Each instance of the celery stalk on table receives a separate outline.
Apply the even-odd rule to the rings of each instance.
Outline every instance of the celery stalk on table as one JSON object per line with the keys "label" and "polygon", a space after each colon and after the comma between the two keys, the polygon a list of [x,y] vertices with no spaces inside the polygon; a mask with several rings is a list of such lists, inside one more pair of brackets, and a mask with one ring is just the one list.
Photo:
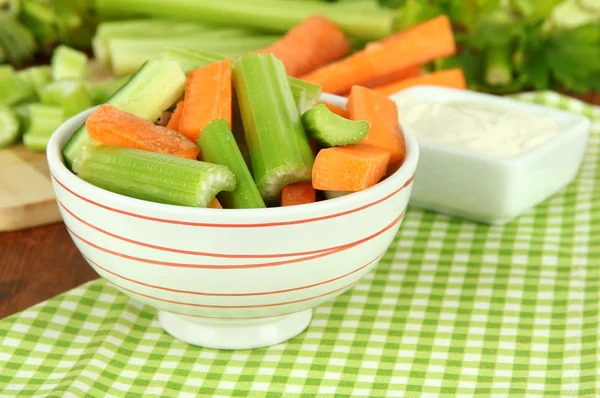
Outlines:
{"label": "celery stalk on table", "polygon": [[101,145],[99,146],[86,146],[80,151],[73,163],[73,168],[80,178],[94,185],[119,194],[153,202],[194,207],[208,207],[216,194],[222,191],[233,191],[236,186],[236,175],[225,166],[136,149],[112,146]]}
{"label": "celery stalk on table", "polygon": [[63,80],[83,80],[88,77],[89,71],[87,68],[87,58],[86,54],[82,52],[64,45],[59,45],[54,51],[51,58],[52,72],[52,77],[54,81]]}
{"label": "celery stalk on table", "polygon": [[246,138],[250,151],[255,183],[265,202],[269,204],[278,203],[282,188],[292,183],[310,181],[314,157],[297,110],[283,63],[271,54],[263,55],[252,54],[241,57],[234,68],[233,81],[244,125]]}
{"label": "celery stalk on table", "polygon": [[19,76],[11,65],[0,65],[0,104],[14,105],[31,98],[35,95],[34,88],[26,81]]}
{"label": "celery stalk on table", "polygon": [[5,105],[0,104],[0,148],[8,146],[14,143],[18,139],[20,130],[20,125],[19,120],[17,116],[12,109]]}
{"label": "celery stalk on table", "polygon": [[44,104],[49,105],[60,106],[68,118],[91,107],[92,105],[92,99],[84,83],[80,81],[66,80],[56,81],[47,85],[42,89],[40,97]]}
{"label": "celery stalk on table", "polygon": [[65,120],[65,115],[63,109],[57,106],[50,106],[38,104],[33,104],[28,106],[29,114],[29,125],[23,136],[23,142],[28,149],[35,151],[45,151],[50,138],[53,133]]}

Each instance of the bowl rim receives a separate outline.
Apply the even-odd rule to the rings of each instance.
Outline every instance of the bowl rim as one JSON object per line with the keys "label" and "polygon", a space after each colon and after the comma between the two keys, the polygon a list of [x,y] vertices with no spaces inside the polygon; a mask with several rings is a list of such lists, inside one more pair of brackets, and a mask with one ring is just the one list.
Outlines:
{"label": "bowl rim", "polygon": [[[54,131],[48,144],[46,152],[51,178],[66,189],[75,192],[88,192],[89,196],[100,202],[107,202],[118,203],[124,208],[135,208],[139,212],[150,214],[164,214],[168,212],[171,217],[184,219],[191,216],[222,216],[233,221],[240,218],[263,219],[267,217],[280,217],[293,216],[302,218],[302,214],[329,214],[344,208],[350,208],[360,206],[370,199],[383,198],[392,191],[404,186],[408,186],[413,178],[416,171],[419,157],[419,145],[415,137],[409,132],[403,129],[403,134],[406,147],[406,156],[401,167],[392,174],[372,187],[340,197],[297,206],[281,207],[271,207],[256,209],[220,209],[192,207],[152,202],[115,193],[95,186],[79,178],[66,167],[62,154],[62,149],[70,137],[96,107],[81,112],[67,120]],[[336,95],[323,93],[320,99],[341,107],[346,108],[347,99]]]}

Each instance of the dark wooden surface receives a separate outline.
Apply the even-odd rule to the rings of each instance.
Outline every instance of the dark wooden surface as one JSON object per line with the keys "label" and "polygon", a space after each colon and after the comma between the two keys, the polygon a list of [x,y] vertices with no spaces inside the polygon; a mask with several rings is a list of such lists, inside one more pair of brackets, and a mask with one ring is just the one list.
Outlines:
{"label": "dark wooden surface", "polygon": [[0,319],[48,299],[98,277],[94,270],[87,264],[73,243],[63,223],[55,224],[13,232],[0,233]]}

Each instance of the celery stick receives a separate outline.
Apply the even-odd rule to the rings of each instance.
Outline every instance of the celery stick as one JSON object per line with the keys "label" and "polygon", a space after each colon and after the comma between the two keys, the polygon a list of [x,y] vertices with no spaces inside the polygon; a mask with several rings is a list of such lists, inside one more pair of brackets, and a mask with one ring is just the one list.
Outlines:
{"label": "celery stick", "polygon": [[250,150],[254,179],[258,189],[267,204],[279,203],[280,194],[283,187],[294,182],[310,181],[314,157],[296,108],[283,63],[271,54],[263,55],[252,54],[241,57],[234,69],[233,80],[244,124],[246,139]]}
{"label": "celery stick", "polygon": [[251,162],[249,149],[246,140],[245,136],[245,132],[242,118],[237,98],[234,93],[232,100],[232,133],[239,149],[250,172],[252,173],[252,166]]}
{"label": "celery stick", "polygon": [[127,83],[131,76],[130,75],[126,75],[121,77],[115,78],[107,78],[99,81],[91,82],[86,83],[87,88],[91,95],[93,104],[96,105],[102,104],[108,101],[114,93],[116,93],[121,87]]}
{"label": "celery stick", "polygon": [[[16,116],[19,122],[20,129],[19,134],[21,135],[29,128],[30,124],[30,114],[29,109],[34,103],[24,103],[13,107],[12,110]],[[37,105],[42,105],[39,103],[35,103]]]}
{"label": "celery stick", "polygon": [[123,195],[154,202],[177,205],[199,207],[208,207],[216,194],[222,191],[233,191],[236,186],[236,178],[234,173],[224,166],[136,149],[101,145],[99,146],[86,146],[74,160],[73,167],[78,176],[88,182],[101,188]]}
{"label": "celery stick", "polygon": [[40,95],[42,102],[46,105],[53,105],[60,106],[63,110],[66,117],[70,117],[93,106],[91,97],[86,88],[84,83],[80,81],[63,80],[51,83],[45,86],[42,90]]}
{"label": "celery stick", "polygon": [[338,25],[348,35],[369,40],[381,39],[392,33],[392,24],[394,17],[394,12],[390,10],[375,10],[353,9],[346,7],[339,7],[334,4],[315,2],[295,2],[272,0],[170,0],[167,7],[163,0],[96,0],[96,11],[100,14],[132,13],[161,18],[170,18],[229,26],[242,26],[277,32],[285,32],[311,15],[315,14],[322,15]]}
{"label": "celery stick", "polygon": [[31,86],[34,90],[38,99],[42,90],[46,85],[50,83],[51,79],[51,73],[49,68],[45,66],[36,66],[34,67],[29,67],[21,70],[17,72],[17,75]]}
{"label": "celery stick", "polygon": [[219,194],[218,198],[222,205],[227,208],[262,208],[266,207],[262,198],[252,178],[252,176],[237,145],[234,137],[226,121],[222,119],[217,119],[208,124],[201,132],[198,143],[201,149],[202,157],[205,161],[226,166],[235,174],[237,184],[235,189],[231,192],[223,192]]}
{"label": "celery stick", "polygon": [[54,81],[63,80],[83,80],[89,75],[89,71],[87,67],[87,57],[84,53],[64,45],[59,45],[54,51],[51,59],[52,71],[52,77]]}
{"label": "celery stick", "polygon": [[10,105],[14,105],[18,103],[31,98],[35,93],[32,86],[29,85],[25,80],[18,76],[14,69],[11,65],[0,65],[0,104]]}
{"label": "celery stick", "polygon": [[45,151],[51,136],[54,132],[66,119],[62,107],[33,104],[29,106],[29,115],[30,119],[28,128],[23,136],[23,141],[27,148],[34,151]]}
{"label": "celery stick", "polygon": [[18,139],[19,135],[19,120],[14,112],[8,106],[4,105],[0,105],[0,148],[8,146],[14,143]]}
{"label": "celery stick", "polygon": [[[186,73],[190,71],[224,59],[224,57],[206,52],[187,48],[168,48],[161,53],[161,59],[175,61],[179,64]],[[300,115],[315,105],[319,101],[322,91],[320,86],[292,77],[287,77]],[[231,63],[233,69],[236,65],[236,61],[232,59]]]}
{"label": "celery stick", "polygon": [[513,71],[512,68],[512,56],[511,43],[503,45],[490,46],[487,50],[485,58],[486,64],[485,77],[485,81],[488,85],[497,87],[501,86],[505,86],[511,83]]}
{"label": "celery stick", "polygon": [[109,40],[109,53],[113,73],[118,76],[135,72],[145,61],[152,59],[159,59],[162,51],[170,46],[192,47],[198,49],[217,53],[224,57],[235,56],[265,47],[278,40],[279,36],[270,35],[248,36],[248,32],[238,29],[229,29],[227,30],[202,33],[197,35],[174,38],[117,38]]}
{"label": "celery stick", "polygon": [[[138,72],[106,102],[124,111],[152,121],[156,120],[160,115],[180,98],[184,90],[186,76],[177,63],[172,61],[147,61]],[[63,150],[63,156],[69,168],[77,154],[84,146],[92,143],[83,124],[74,134]]]}
{"label": "celery stick", "polygon": [[368,122],[364,121],[355,121],[344,118],[330,111],[327,106],[323,104],[319,104],[309,110],[302,115],[302,121],[307,132],[311,137],[316,139],[329,147],[334,146],[343,146],[357,143],[367,135],[369,128]]}

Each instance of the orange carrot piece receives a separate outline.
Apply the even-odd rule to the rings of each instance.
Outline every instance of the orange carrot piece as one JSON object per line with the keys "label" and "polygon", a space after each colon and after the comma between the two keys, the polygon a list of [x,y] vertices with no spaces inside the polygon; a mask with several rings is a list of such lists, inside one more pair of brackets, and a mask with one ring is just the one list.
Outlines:
{"label": "orange carrot piece", "polygon": [[289,206],[305,204],[312,203],[316,201],[316,193],[313,187],[311,182],[298,182],[286,186],[282,189],[281,196],[281,206]]}
{"label": "orange carrot piece", "polygon": [[364,86],[370,88],[395,83],[400,81],[406,79],[414,78],[420,76],[422,72],[422,65],[414,65],[407,68],[394,71],[384,75],[379,76],[376,78],[362,84]]}
{"label": "orange carrot piece", "polygon": [[256,52],[263,54],[271,53],[283,62],[288,75],[295,77],[301,76],[340,58],[347,54],[350,50],[350,45],[342,30],[332,22],[322,16],[314,15],[305,19],[286,33],[282,38],[268,47],[262,49]]}
{"label": "orange carrot piece", "polygon": [[196,144],[177,132],[162,126],[158,126],[149,121],[122,111],[112,105],[104,104],[97,108],[89,117],[86,122],[87,129],[90,139],[103,144],[127,147],[192,159],[196,159],[200,150]]}
{"label": "orange carrot piece", "polygon": [[184,101],[180,101],[177,105],[166,127],[175,131],[179,131],[179,126],[184,106]]}
{"label": "orange carrot piece", "polygon": [[312,180],[313,188],[321,190],[346,191],[359,191],[374,185],[385,175],[390,157],[390,152],[367,145],[356,144],[342,147],[333,147],[321,150],[317,156],[313,167]]}
{"label": "orange carrot piece", "polygon": [[398,81],[398,82],[373,88],[376,91],[385,95],[391,95],[410,87],[421,85],[431,85],[462,89],[466,89],[466,80],[463,71],[459,68],[455,68],[437,72],[426,75],[409,79]]}
{"label": "orange carrot piece", "polygon": [[407,30],[396,34],[382,41],[372,43],[365,49],[336,62],[332,63],[303,76],[303,80],[322,86],[323,92],[337,94],[348,92],[353,85],[361,85],[385,75],[417,65],[425,64],[435,59],[453,55],[456,49],[452,28],[448,16],[439,16]]}
{"label": "orange carrot piece", "polygon": [[216,197],[214,198],[213,198],[211,202],[209,207],[212,208],[219,209],[223,209],[222,205],[220,203]]}
{"label": "orange carrot piece", "polygon": [[398,118],[398,112],[396,104],[388,97],[367,88],[360,86],[354,86],[349,97],[347,105],[351,120],[364,120],[368,122],[370,126],[368,134],[359,143],[379,148],[390,152],[390,163],[398,162],[403,160],[405,156],[405,144],[403,135]]}
{"label": "orange carrot piece", "polygon": [[212,63],[204,67],[188,72],[184,98],[185,104],[179,124],[179,131],[196,143],[202,129],[213,120],[220,119],[226,120],[231,128],[232,120],[232,99],[231,76],[230,60],[226,59],[222,61]]}
{"label": "orange carrot piece", "polygon": [[349,118],[349,114],[348,114],[347,110],[335,105],[323,101],[319,101],[319,104],[323,104],[326,105],[329,110],[338,115],[345,118]]}

